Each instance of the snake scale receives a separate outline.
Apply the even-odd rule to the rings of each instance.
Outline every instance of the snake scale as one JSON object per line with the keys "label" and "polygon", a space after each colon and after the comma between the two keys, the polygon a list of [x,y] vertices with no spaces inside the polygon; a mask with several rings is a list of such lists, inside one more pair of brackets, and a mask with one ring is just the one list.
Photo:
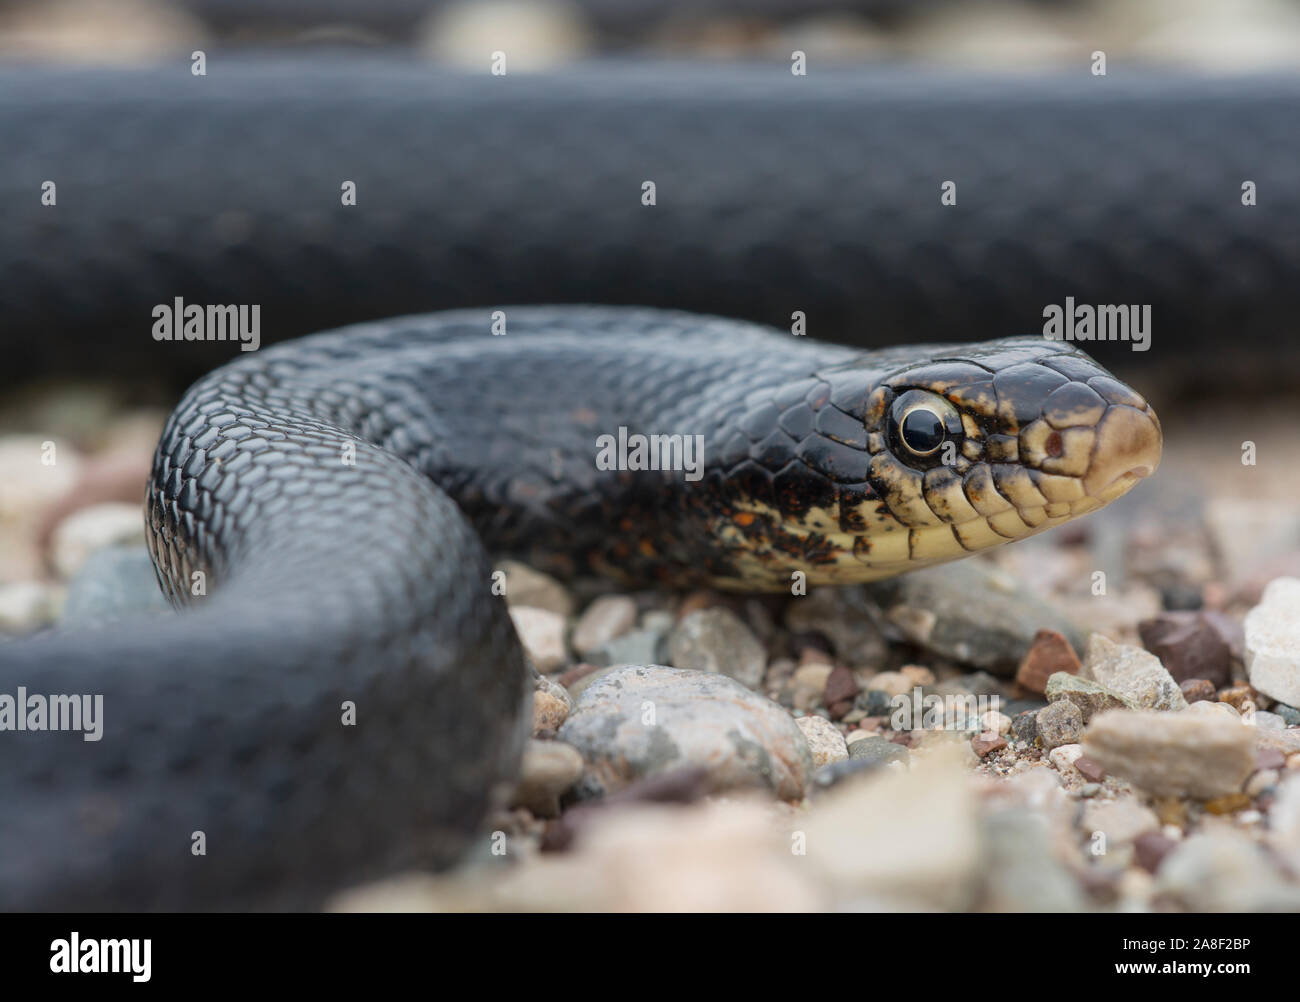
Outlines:
{"label": "snake scale", "polygon": [[[1295,258],[1295,232],[1264,212],[1244,223],[1234,211],[1239,176],[1275,177],[1277,162],[1250,157],[1261,132],[1295,145],[1274,120],[1288,87],[1248,81],[1202,84],[1203,122],[1248,134],[1236,145],[1160,114],[1190,83],[1115,87],[1095,122],[1132,142],[1131,174],[1175,188],[1131,215],[1132,184],[1079,177],[1054,144],[1060,109],[1095,114],[1070,88],[930,81],[909,89],[869,74],[829,74],[802,93],[781,89],[752,70],[560,74],[499,95],[459,79],[362,63],[345,66],[331,117],[320,71],[246,68],[203,91],[160,86],[158,75],[23,71],[0,88],[0,127],[25,139],[7,152],[0,190],[14,218],[0,239],[5,351],[29,373],[50,370],[73,343],[81,362],[114,373],[172,374],[213,359],[211,344],[160,345],[148,338],[149,305],[172,300],[263,303],[267,341],[349,320],[458,304],[478,308],[363,323],[238,355],[188,389],[162,433],[146,498],[151,554],[179,614],[11,642],[0,647],[0,689],[104,695],[104,739],[44,731],[12,735],[0,779],[0,905],[7,908],[311,908],[340,886],[410,867],[446,865],[462,854],[495,794],[514,777],[526,728],[527,668],[503,601],[492,589],[493,559],[508,554],[563,573],[591,570],[633,583],[783,591],[798,570],[813,583],[850,583],[952,559],[1048,528],[1110,502],[1157,466],[1161,428],[1146,400],[1076,348],[1037,337],[981,339],[1037,329],[1041,305],[1089,289],[1115,301],[1165,299],[1189,321],[1167,333],[1194,350],[1216,316],[1236,315],[1245,342],[1290,301],[1272,266]],[[597,467],[597,439],[618,432],[702,437],[702,474]],[[937,216],[944,149],[963,165],[972,218]],[[311,206],[361,166],[372,214]],[[825,339],[647,304],[707,309],[787,327],[791,310],[806,309]],[[38,215],[19,190],[59,176],[58,214]],[[1229,246],[1250,247],[1259,268],[1215,271],[1207,263]],[[1062,207],[1038,195],[1069,178],[1085,193]],[[1205,172],[1177,172],[1188,142],[1214,159]],[[1201,217],[1186,231],[1164,214],[1187,197]],[[644,176],[662,180],[653,211],[636,198]],[[633,305],[508,305],[512,301],[602,300]],[[1032,207],[988,193],[1012,182]],[[503,312],[508,333],[494,337],[489,306]],[[206,833],[208,855],[191,855],[192,832]],[[1202,302],[1180,301],[1195,275]]]}

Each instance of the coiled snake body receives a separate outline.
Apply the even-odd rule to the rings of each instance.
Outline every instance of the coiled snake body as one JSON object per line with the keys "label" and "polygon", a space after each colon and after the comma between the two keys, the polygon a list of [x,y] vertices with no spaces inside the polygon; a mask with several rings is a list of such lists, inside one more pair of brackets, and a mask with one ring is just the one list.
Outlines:
{"label": "coiled snake body", "polygon": [[[493,580],[489,550],[650,582],[783,590],[800,570],[812,584],[863,580],[966,554],[1041,530],[1107,503],[1156,466],[1161,431],[1146,401],[1070,346],[1035,338],[861,352],[735,321],[637,308],[506,307],[503,337],[483,310],[410,317],[321,334],[241,357],[195,384],[170,418],[158,448],[148,495],[149,540],[161,582],[183,613],[88,632],[58,633],[0,648],[0,691],[104,694],[104,736],[92,744],[71,733],[31,733],[0,775],[0,899],[7,908],[303,906],[350,882],[405,867],[447,863],[463,850],[496,787],[513,777],[526,724],[524,656]],[[692,480],[681,470],[599,468],[598,439],[619,434],[702,436],[704,462]],[[193,832],[205,833],[207,855],[191,855]],[[345,703],[355,707],[356,725],[343,725]]]}

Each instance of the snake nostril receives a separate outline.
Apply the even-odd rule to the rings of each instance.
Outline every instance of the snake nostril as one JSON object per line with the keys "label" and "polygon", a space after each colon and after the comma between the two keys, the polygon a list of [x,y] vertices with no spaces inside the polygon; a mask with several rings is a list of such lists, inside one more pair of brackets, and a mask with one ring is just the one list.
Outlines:
{"label": "snake nostril", "polygon": [[1047,456],[1053,458],[1060,458],[1064,452],[1064,447],[1062,438],[1059,432],[1054,431],[1044,440],[1044,451]]}

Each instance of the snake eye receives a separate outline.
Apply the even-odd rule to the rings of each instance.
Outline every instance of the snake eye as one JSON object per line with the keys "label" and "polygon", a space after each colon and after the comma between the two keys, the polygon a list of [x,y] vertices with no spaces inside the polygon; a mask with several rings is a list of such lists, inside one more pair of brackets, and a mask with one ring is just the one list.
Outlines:
{"label": "snake eye", "polygon": [[889,430],[895,453],[903,461],[921,461],[916,468],[927,469],[937,462],[951,462],[954,455],[944,444],[951,442],[959,446],[963,429],[961,419],[956,409],[946,398],[926,390],[912,389],[904,392],[895,398],[890,409]]}
{"label": "snake eye", "polygon": [[900,438],[905,446],[916,455],[923,456],[930,455],[939,449],[945,439],[945,429],[943,421],[936,412],[924,406],[918,406],[906,413],[899,427]]}

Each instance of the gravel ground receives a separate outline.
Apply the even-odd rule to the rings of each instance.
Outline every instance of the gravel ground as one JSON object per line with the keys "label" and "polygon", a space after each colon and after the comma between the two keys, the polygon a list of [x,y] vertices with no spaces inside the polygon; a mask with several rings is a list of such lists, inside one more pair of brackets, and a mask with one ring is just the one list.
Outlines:
{"label": "gravel ground", "polygon": [[[997,553],[871,585],[782,598],[610,591],[596,581],[559,582],[520,564],[503,564],[512,616],[537,669],[533,736],[517,791],[461,867],[443,875],[412,875],[340,895],[336,909],[1189,910],[1300,909],[1300,531],[1292,413],[1284,404],[1232,400],[1164,410],[1167,455],[1157,476],[1105,511]],[[130,407],[106,392],[72,386],[23,400],[0,431],[0,635],[13,636],[59,624],[102,621],[162,605],[143,546],[139,499],[162,413]],[[1255,466],[1242,463],[1245,442],[1254,442]]]}

